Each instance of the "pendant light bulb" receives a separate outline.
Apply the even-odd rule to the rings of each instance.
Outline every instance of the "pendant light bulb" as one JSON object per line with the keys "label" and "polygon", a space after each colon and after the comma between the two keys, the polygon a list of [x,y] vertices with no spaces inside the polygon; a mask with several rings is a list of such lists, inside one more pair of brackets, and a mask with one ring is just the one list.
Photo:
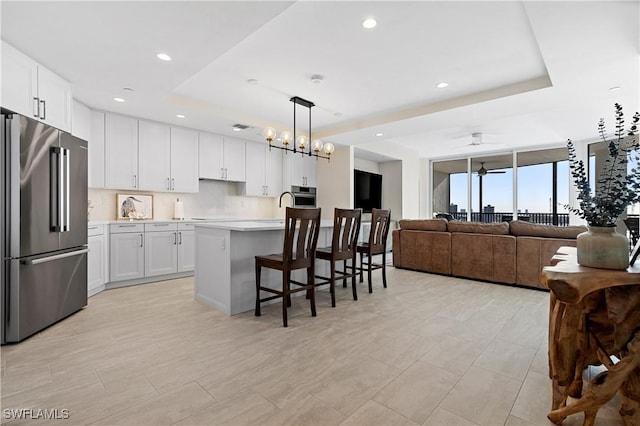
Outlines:
{"label": "pendant light bulb", "polygon": [[323,143],[321,140],[317,139],[315,139],[312,143],[312,148],[315,153],[317,153],[321,152],[323,147]]}

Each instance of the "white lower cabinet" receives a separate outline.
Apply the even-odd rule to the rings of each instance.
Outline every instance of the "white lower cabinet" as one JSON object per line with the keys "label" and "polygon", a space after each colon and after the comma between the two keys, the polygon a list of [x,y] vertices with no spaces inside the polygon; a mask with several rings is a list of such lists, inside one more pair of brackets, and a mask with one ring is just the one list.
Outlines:
{"label": "white lower cabinet", "polygon": [[178,233],[177,272],[186,272],[194,270],[195,260],[195,232],[192,224],[179,224]]}
{"label": "white lower cabinet", "polygon": [[109,261],[108,254],[108,247],[107,236],[104,231],[104,225],[90,225],[88,227],[88,245],[89,251],[87,265],[88,270],[87,275],[88,275],[87,284],[88,295],[91,296],[102,290],[108,280],[107,274]]}
{"label": "white lower cabinet", "polygon": [[110,260],[111,282],[135,280],[139,283],[154,281],[153,277],[158,277],[156,281],[164,276],[180,273],[187,273],[194,270],[195,258],[195,232],[193,223],[161,222],[151,223],[126,223],[110,225]]}
{"label": "white lower cabinet", "polygon": [[130,224],[110,224],[110,282],[143,278],[145,273],[144,224]]}
{"label": "white lower cabinet", "polygon": [[178,243],[177,224],[145,224],[145,237],[146,241],[145,250],[145,277],[163,275],[169,274],[177,272],[178,258]]}

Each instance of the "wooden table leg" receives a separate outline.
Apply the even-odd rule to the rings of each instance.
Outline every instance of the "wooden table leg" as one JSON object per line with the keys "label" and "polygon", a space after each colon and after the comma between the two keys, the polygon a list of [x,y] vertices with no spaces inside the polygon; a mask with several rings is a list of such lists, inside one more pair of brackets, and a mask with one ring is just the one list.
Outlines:
{"label": "wooden table leg", "polygon": [[[554,410],[548,414],[549,420],[556,424],[561,424],[564,419],[569,415],[584,411],[585,415],[584,425],[587,426],[593,425],[598,409],[612,398],[631,374],[640,364],[640,332],[637,332],[627,346],[629,351],[628,355],[614,365],[607,361],[608,355],[599,351],[599,357],[604,364],[609,364],[609,370],[601,373],[597,375],[590,381],[584,394],[578,401],[564,407]],[[633,416],[625,416],[631,421]],[[639,424],[631,422],[630,424]]]}

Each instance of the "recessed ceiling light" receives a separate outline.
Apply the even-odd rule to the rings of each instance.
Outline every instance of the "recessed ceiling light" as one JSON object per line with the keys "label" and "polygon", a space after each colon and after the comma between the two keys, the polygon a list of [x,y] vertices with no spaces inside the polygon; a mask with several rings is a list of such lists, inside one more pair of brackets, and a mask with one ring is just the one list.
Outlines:
{"label": "recessed ceiling light", "polygon": [[609,91],[616,91],[622,89],[618,86],[614,86],[614,87],[609,88]]}
{"label": "recessed ceiling light", "polygon": [[321,75],[312,75],[310,79],[312,83],[316,84],[320,84],[323,82],[323,78],[325,78]]}
{"label": "recessed ceiling light", "polygon": [[184,119],[185,117],[185,115],[181,114],[176,114],[176,117],[180,119]]}
{"label": "recessed ceiling light", "polygon": [[113,99],[114,101],[122,103],[125,102],[125,99],[118,97],[114,97]]}
{"label": "recessed ceiling light", "polygon": [[132,88],[126,87],[124,88],[123,89],[123,90],[131,92],[134,92],[134,89]]}
{"label": "recessed ceiling light", "polygon": [[336,117],[341,117],[344,115],[340,112],[335,112],[334,115]]}
{"label": "recessed ceiling light", "polygon": [[256,79],[251,78],[251,79],[246,80],[247,83],[252,85],[256,85],[258,84],[258,80]]}
{"label": "recessed ceiling light", "polygon": [[171,61],[172,58],[167,54],[165,53],[159,53],[155,56],[157,56],[157,58],[163,61]]}
{"label": "recessed ceiling light", "polygon": [[377,26],[377,21],[373,18],[367,18],[362,22],[362,26],[366,29],[371,29]]}
{"label": "recessed ceiling light", "polygon": [[449,84],[446,82],[440,82],[436,84],[436,87],[439,88],[443,88],[448,87]]}
{"label": "recessed ceiling light", "polygon": [[377,135],[375,136],[379,137],[383,136],[383,133],[379,133],[381,132],[375,134]]}

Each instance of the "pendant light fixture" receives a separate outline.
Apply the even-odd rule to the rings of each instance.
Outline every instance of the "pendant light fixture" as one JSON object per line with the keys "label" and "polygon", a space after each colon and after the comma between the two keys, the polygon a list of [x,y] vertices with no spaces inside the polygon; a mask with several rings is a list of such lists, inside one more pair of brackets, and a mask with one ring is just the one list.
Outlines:
{"label": "pendant light fixture", "polygon": [[[263,135],[269,144],[269,148],[278,148],[286,152],[301,153],[302,156],[307,155],[313,157],[326,159],[330,161],[330,157],[336,149],[332,143],[324,143],[320,140],[316,139],[310,142],[311,134],[311,108],[315,106],[313,102],[294,96],[289,100],[294,104],[293,117],[293,134],[287,130],[280,133],[280,141],[282,146],[273,144],[273,141],[277,139],[277,132],[273,127],[268,127],[263,130]],[[296,136],[296,110],[298,105],[307,108],[309,112],[308,133]]]}

